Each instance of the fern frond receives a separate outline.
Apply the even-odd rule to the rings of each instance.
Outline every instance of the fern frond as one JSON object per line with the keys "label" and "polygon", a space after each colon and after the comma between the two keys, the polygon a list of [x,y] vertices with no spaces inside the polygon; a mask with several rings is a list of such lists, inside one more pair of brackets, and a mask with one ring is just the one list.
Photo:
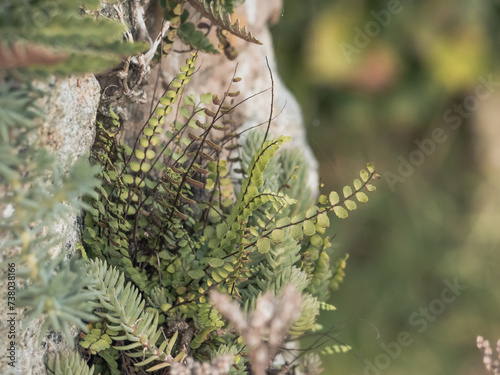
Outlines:
{"label": "fern frond", "polygon": [[333,305],[329,304],[325,302],[320,302],[320,308],[321,310],[330,311],[336,310],[336,307]]}
{"label": "fern frond", "polygon": [[317,298],[308,293],[302,293],[302,309],[299,317],[294,323],[288,332],[292,335],[299,336],[314,327],[316,319],[319,314],[320,307],[320,303]]}
{"label": "fern frond", "polygon": [[201,0],[187,0],[198,12],[215,24],[215,25],[244,40],[255,44],[262,45],[262,42],[255,38],[251,32],[244,26],[241,28],[239,18],[233,24],[230,14],[225,12],[221,6],[217,7],[215,2],[209,2]]}
{"label": "fern frond", "polygon": [[[249,216],[259,207],[271,199],[289,199],[284,196],[269,196],[265,194],[259,194],[259,189],[263,184],[263,173],[266,169],[271,159],[282,144],[289,141],[291,138],[282,136],[273,140],[265,141],[260,149],[255,155],[250,163],[247,173],[248,177],[242,183],[241,190],[228,218],[225,222],[218,225],[218,229],[220,242],[216,251],[224,250],[226,253],[230,253],[234,245],[240,243],[243,236],[243,231],[241,227],[241,223],[245,223]],[[263,253],[267,248],[262,242],[260,248]]]}
{"label": "fern frond", "polygon": [[243,375],[248,373],[246,367],[248,360],[246,356],[241,355],[243,348],[243,342],[238,344],[223,344],[218,347],[217,351],[213,354],[213,358],[221,357],[221,356],[229,354],[233,356],[233,364],[230,368],[228,375]]}
{"label": "fern frond", "polygon": [[313,294],[313,295],[318,296],[323,300],[327,297],[328,286],[333,276],[330,263],[330,258],[326,251],[322,251],[319,256],[315,263],[313,272],[311,280],[307,290]]}
{"label": "fern frond", "polygon": [[335,262],[334,267],[335,270],[333,275],[329,283],[330,288],[335,291],[339,289],[339,285],[343,282],[345,275],[345,270],[347,263],[347,259],[349,258],[349,254],[345,254],[344,257],[341,258]]}
{"label": "fern frond", "polygon": [[352,348],[351,346],[347,345],[339,344],[341,345],[335,345],[329,346],[324,348],[320,353],[324,355],[329,355],[341,353],[346,353],[353,349]]}
{"label": "fern frond", "polygon": [[[262,188],[271,190],[275,192],[283,192],[289,197],[297,200],[297,204],[284,207],[280,214],[281,217],[291,217],[299,213],[304,211],[313,204],[313,196],[310,190],[307,186],[307,177],[308,173],[306,160],[302,153],[298,150],[289,148],[284,148],[276,157],[272,158],[263,176],[264,183]],[[242,145],[241,152],[241,168],[245,171],[249,168],[252,158],[258,151],[264,140],[264,132],[256,129],[249,132]]]}
{"label": "fern frond", "polygon": [[198,320],[199,328],[201,331],[193,340],[190,347],[194,349],[199,347],[205,340],[208,334],[214,330],[222,328],[225,324],[219,312],[209,303],[204,303],[199,305],[198,306]]}

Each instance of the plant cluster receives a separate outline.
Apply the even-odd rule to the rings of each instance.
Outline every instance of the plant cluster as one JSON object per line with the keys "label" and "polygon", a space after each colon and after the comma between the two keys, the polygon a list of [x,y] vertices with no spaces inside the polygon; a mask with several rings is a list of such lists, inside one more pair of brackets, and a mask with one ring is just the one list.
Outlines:
{"label": "plant cluster", "polygon": [[[96,188],[101,198],[87,202],[92,206],[86,216],[83,237],[86,256],[92,260],[89,274],[100,283],[90,288],[101,294],[97,307],[101,322],[90,327],[92,334],[85,337],[81,344],[96,355],[94,362],[102,372],[119,373],[118,364],[126,354],[128,363],[154,371],[180,361],[188,354],[202,361],[209,361],[224,353],[234,353],[235,357],[231,373],[246,373],[251,350],[243,332],[233,329],[208,299],[210,291],[215,290],[229,295],[241,305],[244,312],[250,312],[257,306],[259,297],[266,291],[282,296],[287,285],[292,285],[299,291],[303,302],[298,318],[288,330],[288,339],[294,339],[314,327],[321,307],[332,309],[325,302],[330,284],[335,288],[343,277],[344,260],[332,269],[329,254],[330,242],[326,229],[330,226],[329,211],[344,219],[356,206],[355,200],[364,204],[368,198],[364,191],[374,191],[371,181],[377,176],[371,163],[361,172],[353,187],[344,186],[342,198],[335,192],[315,198],[305,189],[306,165],[298,150],[278,150],[289,138],[266,139],[263,131],[253,130],[238,144],[240,135],[230,116],[244,100],[236,102],[239,93],[233,88],[241,79],[233,77],[224,95],[206,94],[198,97],[183,93],[194,72],[197,55],[193,53],[162,96],[134,144],[128,145],[121,140],[119,119],[115,114],[109,126],[100,125],[92,159],[101,166],[102,185]],[[121,344],[111,346],[108,338]]]}
{"label": "plant cluster", "polygon": [[47,330],[62,330],[69,342],[73,341],[67,324],[75,324],[82,329],[86,327],[82,320],[90,320],[93,316],[86,303],[93,293],[85,291],[91,281],[86,273],[81,261],[74,259],[68,262],[63,251],[56,258],[54,252],[63,247],[64,238],[51,230],[69,218],[69,214],[78,214],[88,206],[81,200],[81,196],[98,197],[94,189],[100,182],[94,178],[99,168],[90,166],[88,160],[80,159],[75,163],[59,160],[50,150],[38,144],[38,129],[44,116],[43,109],[36,105],[36,100],[47,94],[30,83],[33,77],[41,78],[53,73],[62,74],[102,70],[119,61],[121,56],[137,52],[142,46],[121,44],[123,28],[120,24],[104,19],[96,20],[80,14],[79,6],[91,7],[99,5],[98,1],[83,1],[31,0],[26,2],[4,1],[0,4],[0,148],[2,155],[0,166],[0,235],[3,252],[1,262],[17,262],[22,267],[16,270],[16,276],[24,280],[24,287],[17,296],[16,307],[31,307],[24,320],[25,326],[33,319],[45,316],[40,332],[39,342]]}
{"label": "plant cluster", "polygon": [[49,230],[72,213],[78,213],[83,209],[89,207],[79,198],[83,195],[98,196],[93,190],[98,184],[94,177],[97,168],[91,168],[88,162],[82,159],[65,169],[55,156],[31,140],[37,137],[37,120],[40,116],[40,110],[35,104],[36,94],[26,86],[17,86],[11,81],[7,80],[0,84],[0,151],[2,155],[0,166],[0,233],[3,262],[15,262],[21,266],[16,271],[17,277],[27,279],[26,287],[17,294],[16,307],[32,307],[25,319],[25,324],[43,314],[47,317],[41,327],[42,333],[48,329],[61,330],[70,338],[67,323],[71,322],[83,328],[82,319],[88,319],[92,317],[85,303],[92,293],[83,292],[90,281],[83,270],[80,262],[74,259],[68,263],[63,252],[54,258],[53,249],[62,247],[63,239]]}
{"label": "plant cluster", "polygon": [[[225,54],[231,60],[236,58],[238,53],[227,38],[227,34],[229,33],[248,42],[258,44],[263,44],[244,26],[242,27],[239,20],[232,21],[231,16],[236,5],[245,0],[158,0],[164,12],[164,22],[168,21],[170,30],[163,38],[163,43],[162,54],[169,54],[173,49],[174,42],[176,37],[180,37],[181,41],[186,45],[197,51],[202,51],[216,54],[220,53],[218,48],[216,48],[208,38],[208,33],[213,26],[216,30],[216,35]],[[184,5],[188,4],[194,9],[196,14],[192,15]],[[210,23],[202,22],[198,22],[203,18]]]}
{"label": "plant cluster", "polygon": [[[165,91],[132,145],[122,140],[120,117],[110,108],[110,119],[97,124],[97,135],[91,159],[93,168],[81,160],[65,174],[50,155],[26,139],[35,128],[32,120],[39,115],[33,103],[32,92],[6,84],[2,86],[0,101],[5,101],[0,118],[0,148],[5,156],[0,171],[2,190],[2,230],[6,232],[9,246],[21,247],[20,262],[26,266],[27,287],[19,294],[20,301],[31,308],[31,317],[48,316],[41,329],[63,330],[71,343],[68,323],[82,328],[80,347],[94,369],[72,354],[50,359],[47,367],[50,374],[97,373],[114,375],[142,369],[156,373],[222,373],[227,364],[230,374],[263,373],[270,367],[291,374],[297,366],[311,374],[320,372],[318,357],[308,354],[274,365],[274,357],[285,353],[283,344],[319,328],[315,320],[321,310],[335,309],[326,302],[330,289],[335,290],[343,280],[346,257],[331,264],[330,216],[344,218],[368,199],[365,192],[376,190],[371,181],[379,177],[370,163],[352,185],[343,188],[342,197],[336,192],[316,195],[306,187],[307,165],[299,150],[279,148],[291,139],[286,136],[268,139],[271,118],[265,131],[255,129],[243,135],[231,116],[246,99],[239,100],[237,85],[241,79],[233,75],[224,94],[193,95],[185,93],[196,69],[197,52],[193,52]],[[237,1],[162,0],[164,19],[171,27],[154,51],[167,56],[177,35],[192,48],[215,52],[204,33],[190,25],[184,3],[188,3],[216,27],[226,54],[231,50],[224,38],[226,31],[253,43],[259,43],[248,30],[228,17]],[[81,54],[111,50],[102,58],[115,57],[123,53],[122,45],[102,36],[118,24],[99,23],[88,29],[90,34],[76,32],[65,35],[46,32],[47,38],[33,41],[53,48],[61,46],[61,61],[44,61],[36,67],[45,73],[84,70],[77,57],[80,52],[67,50],[73,41],[82,40]],[[83,260],[64,261],[64,253],[52,260],[49,250],[60,240],[47,238],[44,230],[63,214],[86,209],[81,249]],[[16,75],[25,65],[16,37],[0,53],[9,52]],[[63,13],[59,24],[47,23],[42,29],[63,25],[74,19]],[[59,12],[74,11],[73,4],[59,8]],[[346,351],[348,347],[335,346],[335,351]],[[9,2],[1,7],[17,8]]]}

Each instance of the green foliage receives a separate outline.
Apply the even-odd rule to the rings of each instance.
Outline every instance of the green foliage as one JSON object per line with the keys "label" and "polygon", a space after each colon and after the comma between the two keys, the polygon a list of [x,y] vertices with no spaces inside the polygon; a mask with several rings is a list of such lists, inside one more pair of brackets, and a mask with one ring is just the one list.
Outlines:
{"label": "green foliage", "polygon": [[97,323],[95,328],[90,329],[88,334],[84,335],[84,340],[80,341],[80,345],[84,348],[90,350],[91,354],[95,354],[111,347],[112,341],[110,335],[112,331],[108,331],[101,323]]}
{"label": "green foliage", "polygon": [[[89,290],[103,293],[95,307],[105,330],[96,328],[82,344],[102,356],[113,348],[104,348],[106,341],[96,345],[105,332],[114,341],[124,342],[114,348],[134,358],[142,357],[136,366],[145,366],[154,371],[181,359],[184,355],[183,348],[189,348],[191,356],[204,361],[210,360],[221,354],[246,352],[240,335],[228,329],[228,323],[208,301],[207,296],[212,289],[231,294],[248,311],[254,309],[258,297],[268,289],[279,296],[290,283],[302,294],[303,306],[300,316],[289,331],[290,337],[297,337],[314,328],[320,310],[334,310],[333,306],[324,303],[331,283],[341,283],[342,261],[332,268],[330,244],[326,229],[330,226],[329,212],[344,217],[339,208],[354,210],[354,198],[362,203],[366,201],[366,192],[374,190],[370,182],[377,177],[372,164],[367,165],[353,185],[343,189],[343,199],[336,193],[321,195],[315,202],[312,193],[305,188],[306,166],[304,159],[296,150],[277,150],[291,138],[283,136],[265,141],[262,131],[251,131],[240,146],[232,129],[231,115],[237,105],[227,106],[232,89],[220,98],[216,95],[187,95],[183,92],[194,71],[197,54],[192,55],[160,99],[149,120],[133,144],[128,145],[119,140],[120,122],[112,110],[113,121],[106,126],[99,124],[93,159],[101,168],[102,187],[98,188],[99,198],[87,201],[91,207],[85,218],[84,247],[92,261],[91,272],[96,280],[103,280]],[[243,357],[235,356],[233,373],[240,373],[246,365]],[[169,123],[167,116],[174,113],[178,115]]]}
{"label": "green foliage", "polygon": [[163,53],[167,55],[173,50],[174,42],[178,34],[178,31],[181,24],[186,22],[188,14],[183,7],[185,1],[181,0],[160,0],[160,5],[165,9],[164,14],[164,20],[169,21],[170,23],[170,30],[167,35],[163,39]]}
{"label": "green foliage", "polygon": [[[217,28],[216,33],[220,43],[220,48],[222,48],[227,58],[233,60],[238,56],[238,52],[230,43],[227,37],[228,32],[240,38],[253,43],[262,44],[245,28],[240,28],[238,19],[233,23],[230,16],[234,11],[235,5],[245,0],[207,0],[201,1],[195,0],[191,1],[187,1],[204,17],[208,19]],[[205,33],[200,30],[197,30],[195,24],[187,21],[189,14],[186,9],[180,18],[181,25],[178,29],[178,34],[184,43],[198,50],[213,53],[220,53],[210,41]]]}
{"label": "green foliage", "polygon": [[95,313],[109,322],[104,333],[98,328],[91,331],[80,344],[84,347],[96,352],[100,352],[109,348],[111,339],[118,342],[131,341],[128,345],[112,346],[116,350],[125,351],[126,355],[132,358],[142,358],[143,360],[134,365],[139,367],[148,365],[154,361],[161,362],[153,366],[149,367],[148,371],[155,371],[180,361],[185,355],[183,350],[174,358],[171,354],[177,338],[177,332],[169,339],[165,338],[158,326],[159,312],[150,308],[145,309],[145,302],[137,289],[129,282],[125,285],[124,275],[115,268],[108,267],[105,261],[91,261],[89,275],[95,280],[100,280],[90,288],[98,292],[98,302],[91,302],[92,307],[100,309]]}
{"label": "green foliage", "polygon": [[217,30],[216,34],[227,57],[232,60],[237,56],[237,52],[230,44],[226,36],[228,32],[240,38],[253,43],[262,44],[245,27],[241,28],[237,19],[233,24],[230,16],[233,12],[236,4],[242,2],[242,0],[206,0],[202,1],[194,0],[161,0],[160,3],[165,10],[164,19],[170,22],[170,31],[163,41],[163,51],[166,55],[172,51],[175,38],[179,36],[183,43],[198,51],[202,51],[215,54],[219,53],[218,49],[213,45],[207,36],[207,33],[197,28],[196,24],[187,19],[191,19],[189,11],[183,8],[186,1],[196,10],[198,14],[208,19]]}
{"label": "green foliage", "polygon": [[345,353],[353,349],[352,348],[352,347],[348,345],[334,345],[332,346],[328,346],[324,348],[321,352],[321,354],[326,355],[324,354],[329,354],[329,355],[337,353]]}
{"label": "green foliage", "polygon": [[[32,309],[25,317],[27,323],[43,314],[47,316],[40,329],[41,334],[49,329],[63,332],[69,343],[72,343],[71,336],[68,325],[73,324],[82,330],[86,331],[87,327],[81,320],[92,321],[96,319],[88,303],[89,299],[95,298],[96,292],[81,292],[87,287],[93,283],[93,279],[86,276],[82,269],[82,262],[76,259],[72,259],[68,262],[63,262],[64,254],[57,259],[43,259],[48,263],[41,267],[37,264],[33,264],[35,274],[32,278],[32,283],[26,288],[20,291],[18,295],[18,307],[31,307]],[[44,337],[40,335],[39,341]]]}
{"label": "green foliage", "polygon": [[208,0],[207,3],[210,4],[214,4],[214,9],[218,9],[222,8],[225,12],[231,14],[234,12],[234,8],[240,3],[244,2],[244,0]]}
{"label": "green foliage", "polygon": [[122,43],[122,35],[125,30],[122,24],[101,17],[94,19],[91,15],[81,14],[80,7],[88,11],[99,6],[99,1],[91,0],[68,0],[64,1],[54,0],[39,1],[35,0],[22,1],[6,0],[0,6],[0,50],[11,59],[11,63],[6,66],[39,73],[47,74],[54,73],[61,74],[102,71],[114,64],[119,63],[123,56],[133,54],[145,49],[145,45],[138,43]]}
{"label": "green foliage", "polygon": [[99,168],[93,167],[83,157],[74,164],[68,159],[66,167],[49,151],[37,143],[37,129],[44,115],[34,102],[44,94],[27,83],[35,73],[39,75],[102,71],[119,61],[121,57],[144,49],[143,45],[122,43],[123,25],[104,19],[95,20],[87,14],[90,8],[99,6],[99,1],[85,1],[29,0],[24,2],[3,0],[0,5],[0,52],[2,56],[0,76],[0,150],[2,157],[0,164],[1,206],[0,228],[3,241],[3,262],[18,262],[17,276],[24,279],[24,286],[19,292],[16,305],[28,308],[26,322],[41,316],[46,317],[40,329],[39,342],[43,339],[46,329],[61,330],[70,345],[74,342],[67,326],[74,325],[86,331],[84,322],[96,319],[86,302],[96,294],[85,289],[94,282],[86,275],[84,262],[75,260],[67,262],[65,250],[53,259],[54,249],[63,248],[65,239],[54,235],[54,227],[67,219],[69,214],[78,214],[81,210],[89,207],[80,198],[96,199],[99,181],[94,178]]}
{"label": "green foliage", "polygon": [[[140,369],[161,373],[168,367],[183,360],[187,354],[205,362],[227,353],[234,354],[231,374],[249,373],[248,350],[241,338],[206,298],[213,289],[231,295],[247,312],[254,309],[260,296],[268,290],[280,296],[290,283],[301,293],[303,303],[299,318],[288,331],[288,341],[314,329],[320,309],[332,310],[333,306],[324,303],[331,287],[335,288],[342,280],[345,261],[331,265],[331,246],[327,233],[330,223],[329,212],[343,219],[367,199],[366,193],[375,190],[370,183],[377,176],[371,163],[350,186],[343,187],[342,196],[334,192],[316,198],[305,186],[307,166],[298,150],[278,150],[291,138],[284,136],[266,140],[260,131],[250,132],[242,143],[232,118],[239,92],[231,87],[221,97],[208,93],[199,97],[184,92],[194,73],[198,53],[193,53],[164,92],[133,145],[122,142],[120,118],[110,108],[110,123],[98,124],[96,141],[91,158],[94,168],[79,160],[66,174],[49,153],[28,142],[30,133],[36,129],[32,121],[40,115],[33,103],[32,90],[5,85],[0,87],[0,102],[7,105],[0,110],[0,149],[6,157],[0,168],[1,181],[7,192],[0,202],[13,210],[7,220],[2,216],[2,228],[10,236],[7,247],[20,247],[19,263],[27,265],[19,274],[27,279],[27,288],[19,293],[19,305],[31,307],[30,317],[47,316],[42,329],[62,330],[71,343],[67,324],[75,324],[84,331],[80,345],[103,375]],[[20,59],[13,67],[46,73],[62,73],[101,69],[122,54],[138,50],[120,45],[117,24],[77,16],[74,2],[69,2],[59,9],[61,17],[53,17],[41,28],[45,31],[31,42],[61,53],[52,60],[43,60],[35,67],[25,67]],[[52,260],[48,251],[61,241],[42,234],[43,230],[65,215],[87,209],[84,224],[82,254],[90,261],[63,262],[64,254]],[[203,34],[187,21],[182,1],[162,1],[166,20],[170,21],[171,31],[165,38],[164,52],[168,54],[178,33],[191,47],[216,52]],[[236,1],[202,1],[188,0],[190,4],[217,27],[222,42],[226,31],[254,43],[260,43],[249,31],[229,19]],[[50,374],[85,373],[93,371],[73,356],[50,359],[47,367]],[[2,7],[16,15],[10,20],[9,49],[23,37],[16,30],[20,6],[5,2]],[[49,2],[33,4],[41,8]]]}
{"label": "green foliage", "polygon": [[0,87],[0,149],[2,153],[2,161],[0,165],[0,182],[3,192],[0,198],[0,207],[6,210],[0,216],[0,226],[4,239],[4,254],[11,254],[4,262],[17,262],[20,266],[16,273],[26,280],[25,288],[19,291],[17,303],[21,307],[32,307],[27,316],[26,323],[42,314],[48,316],[41,328],[42,335],[46,329],[62,330],[69,342],[73,343],[67,324],[75,324],[85,330],[82,320],[92,320],[93,316],[85,303],[93,294],[83,291],[92,281],[86,277],[80,261],[64,261],[64,253],[53,260],[49,252],[53,247],[62,246],[63,239],[53,235],[51,229],[59,220],[63,220],[71,213],[77,213],[83,208],[87,207],[80,199],[81,195],[98,196],[92,191],[99,182],[93,178],[97,168],[89,166],[87,161],[81,159],[75,164],[68,167],[68,171],[45,149],[30,141],[37,129],[35,121],[41,114],[34,101],[38,93],[32,90],[26,84],[17,88],[4,82]]}
{"label": "green foliage", "polygon": [[216,0],[187,0],[187,2],[201,14],[208,19],[215,25],[221,29],[226,31],[246,41],[257,44],[262,44],[259,40],[255,38],[251,32],[245,27],[240,27],[239,19],[233,23],[231,19],[230,14],[226,11],[234,9],[229,1],[227,6],[220,1]]}
{"label": "green foliage", "polygon": [[[197,30],[195,24],[191,22],[183,22],[178,29],[178,35],[182,40],[185,44],[189,45],[196,50],[199,50],[211,53],[218,54],[219,52],[201,30]],[[189,13],[185,11],[181,20],[188,17]]]}

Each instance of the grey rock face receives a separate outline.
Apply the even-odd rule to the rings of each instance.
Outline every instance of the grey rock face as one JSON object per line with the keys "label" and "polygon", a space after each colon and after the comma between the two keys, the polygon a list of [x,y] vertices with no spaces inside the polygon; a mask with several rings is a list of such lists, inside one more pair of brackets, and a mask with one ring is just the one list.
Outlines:
{"label": "grey rock face", "polygon": [[82,156],[89,153],[95,139],[95,126],[96,110],[100,97],[100,86],[93,75],[88,75],[79,77],[73,76],[66,79],[58,79],[54,78],[48,83],[40,87],[48,93],[42,100],[40,104],[46,111],[47,119],[40,128],[40,145],[52,149],[59,157],[63,163],[67,163],[69,158],[72,163]]}

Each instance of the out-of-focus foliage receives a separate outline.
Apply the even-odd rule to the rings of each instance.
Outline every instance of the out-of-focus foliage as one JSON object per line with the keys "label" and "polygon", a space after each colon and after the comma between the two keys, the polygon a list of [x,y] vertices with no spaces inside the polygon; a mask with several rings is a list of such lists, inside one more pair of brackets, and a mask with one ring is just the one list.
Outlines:
{"label": "out-of-focus foliage", "polygon": [[13,83],[0,82],[0,149],[2,156],[0,167],[0,185],[2,192],[0,196],[0,233],[2,240],[2,264],[9,262],[18,262],[20,268],[17,272],[17,276],[26,280],[25,287],[18,292],[17,303],[19,307],[29,307],[33,308],[26,314],[25,324],[45,313],[47,317],[41,328],[40,342],[47,329],[62,330],[68,340],[72,339],[67,324],[76,324],[85,329],[82,319],[91,320],[92,316],[85,302],[92,294],[80,293],[91,281],[86,277],[79,262],[63,262],[65,253],[52,260],[51,251],[63,242],[63,238],[56,238],[50,230],[63,219],[68,220],[68,214],[77,212],[88,206],[82,202],[80,196],[97,196],[93,191],[98,182],[93,177],[97,170],[89,165],[86,160],[80,159],[66,171],[60,161],[46,149],[31,140],[36,136],[37,126],[36,119],[41,116],[40,108],[35,105],[36,91],[26,85],[18,87]]}
{"label": "out-of-focus foliage", "polygon": [[111,65],[120,62],[121,57],[141,51],[145,46],[140,43],[122,43],[122,34],[125,30],[124,25],[101,17],[92,17],[92,13],[99,5],[99,1],[93,0],[82,1],[78,0],[35,0],[19,1],[5,0],[0,5],[0,69],[15,68],[47,74],[52,73],[62,74],[103,71]]}
{"label": "out-of-focus foliage", "polygon": [[86,301],[96,296],[83,290],[91,283],[80,260],[66,262],[64,250],[54,259],[56,249],[61,248],[64,238],[59,234],[61,223],[69,220],[70,214],[76,214],[89,207],[80,198],[98,196],[94,190],[99,182],[94,177],[98,170],[82,158],[66,166],[47,148],[40,145],[38,129],[44,116],[43,110],[36,105],[36,100],[45,95],[30,82],[35,72],[38,77],[54,73],[62,74],[100,71],[119,61],[122,55],[141,50],[143,45],[122,42],[123,25],[114,21],[102,19],[96,20],[86,13],[100,1],[79,1],[35,0],[19,1],[7,0],[0,3],[0,155],[0,236],[2,240],[1,263],[19,262],[17,276],[25,282],[18,294],[17,306],[27,308],[24,323],[26,327],[31,320],[45,316],[38,337],[41,342],[47,329],[61,330],[70,344],[74,341],[68,325],[73,324],[85,330],[82,320],[90,321],[94,318]]}
{"label": "out-of-focus foliage", "polygon": [[[351,255],[344,286],[334,298],[335,304],[345,307],[338,314],[339,322],[345,319],[339,338],[353,347],[352,356],[333,357],[334,364],[325,358],[324,368],[337,368],[340,373],[362,374],[365,369],[363,358],[373,362],[379,354],[386,353],[381,345],[397,341],[400,333],[406,330],[411,336],[412,344],[401,351],[382,372],[388,374],[452,373],[460,375],[481,373],[481,353],[474,347],[476,335],[482,334],[494,339],[499,336],[498,309],[498,278],[495,266],[499,262],[498,209],[497,188],[492,177],[498,173],[493,164],[483,165],[485,150],[477,143],[497,91],[500,80],[498,38],[500,27],[500,5],[498,1],[423,1],[317,0],[308,2],[289,0],[274,33],[280,71],[304,107],[310,142],[320,160],[323,181],[329,189],[337,187],[343,174],[361,160],[371,159],[381,168],[384,185],[376,199],[380,210],[366,210],[354,217],[356,225],[345,227],[340,223],[335,229],[337,247]],[[456,279],[468,288],[439,314],[430,314],[425,327],[414,320],[422,317],[420,308],[428,308],[446,287],[444,280],[452,282]],[[442,129],[447,138],[441,143],[434,142],[421,162],[403,177],[397,170],[415,158],[419,143],[431,139],[434,129]],[[484,219],[480,202],[491,202],[489,219]],[[396,4],[398,12],[387,18],[388,3]],[[387,171],[401,177],[397,182],[385,179]]]}

